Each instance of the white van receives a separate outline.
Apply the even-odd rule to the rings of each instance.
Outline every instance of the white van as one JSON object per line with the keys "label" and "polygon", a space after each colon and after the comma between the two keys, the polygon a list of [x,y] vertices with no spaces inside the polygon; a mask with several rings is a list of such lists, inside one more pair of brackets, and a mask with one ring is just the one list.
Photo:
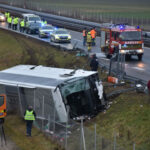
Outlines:
{"label": "white van", "polygon": [[33,14],[22,14],[23,18],[25,22],[25,24],[26,32],[30,34],[33,33],[38,33],[40,26],[41,28],[42,22],[40,16]]}

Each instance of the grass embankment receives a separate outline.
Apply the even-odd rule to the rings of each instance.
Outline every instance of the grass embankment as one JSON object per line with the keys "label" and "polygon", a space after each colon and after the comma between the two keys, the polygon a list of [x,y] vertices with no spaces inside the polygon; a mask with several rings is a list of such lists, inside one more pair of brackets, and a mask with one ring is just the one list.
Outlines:
{"label": "grass embankment", "polygon": [[7,135],[10,139],[14,141],[20,150],[39,150],[56,150],[61,149],[61,147],[57,145],[53,140],[53,142],[41,132],[38,129],[34,128],[33,127],[32,133],[32,137],[26,137],[26,125],[25,121],[17,116],[13,115],[9,115],[6,117],[5,126],[5,131]]}
{"label": "grass embankment", "polygon": [[150,136],[150,97],[144,94],[140,93],[131,92],[126,94],[122,94],[118,97],[114,99],[113,98],[113,103],[109,109],[104,113],[99,114],[98,116],[87,124],[88,127],[92,129],[95,123],[97,124],[97,130],[98,134],[99,134],[107,139],[113,140],[115,133],[117,136],[117,144],[119,144],[125,148],[125,149],[130,150],[133,148],[133,144],[134,142],[136,146],[136,150],[141,150],[145,149],[146,150],[150,150],[150,140],[149,142]]}
{"label": "grass embankment", "polygon": [[1,44],[0,51],[0,70],[16,65],[21,64],[43,65],[48,66],[52,66],[66,68],[83,68],[84,66],[87,67],[87,60],[86,58],[82,58],[76,57],[74,52],[69,53],[64,51],[60,51],[54,47],[51,46],[47,43],[42,42],[32,39],[24,38],[26,37],[17,34],[8,32],[9,31],[4,31],[0,30],[0,46]]}

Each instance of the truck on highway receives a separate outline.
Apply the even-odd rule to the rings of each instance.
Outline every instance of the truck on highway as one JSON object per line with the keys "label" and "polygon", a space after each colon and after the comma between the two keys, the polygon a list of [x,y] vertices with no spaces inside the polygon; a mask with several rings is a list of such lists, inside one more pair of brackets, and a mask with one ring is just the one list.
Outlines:
{"label": "truck on highway", "polygon": [[42,26],[42,22],[40,17],[38,15],[32,14],[22,14],[24,21],[25,21],[25,25],[26,33],[30,34],[34,33],[38,33],[39,32],[39,28]]}
{"label": "truck on highway", "polygon": [[144,51],[144,44],[142,38],[142,30],[138,27],[140,26],[134,27],[136,26],[130,26],[126,24],[103,24],[101,28],[101,32],[100,45],[102,51],[105,52],[106,56],[106,57],[111,58],[111,56],[115,53],[125,54],[127,59],[130,59],[132,55],[136,55],[138,58],[138,60],[142,60],[142,58]]}

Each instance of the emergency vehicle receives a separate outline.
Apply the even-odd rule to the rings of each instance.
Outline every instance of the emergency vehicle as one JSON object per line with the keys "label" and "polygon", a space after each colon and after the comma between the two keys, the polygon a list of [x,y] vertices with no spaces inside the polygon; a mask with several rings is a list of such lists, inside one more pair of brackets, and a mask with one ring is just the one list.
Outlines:
{"label": "emergency vehicle", "polygon": [[5,118],[6,114],[6,95],[5,94],[1,94],[0,97],[0,119],[1,119]]}
{"label": "emergency vehicle", "polygon": [[136,26],[131,26],[124,24],[103,24],[101,28],[101,36],[100,41],[101,45],[101,50],[105,52],[107,57],[110,58],[114,53],[118,52],[121,54],[125,54],[126,56],[126,58],[130,59],[132,55],[134,55],[138,56],[138,60],[142,60],[142,58],[144,51],[144,46],[142,38],[142,30],[138,27],[140,26],[134,27]]}

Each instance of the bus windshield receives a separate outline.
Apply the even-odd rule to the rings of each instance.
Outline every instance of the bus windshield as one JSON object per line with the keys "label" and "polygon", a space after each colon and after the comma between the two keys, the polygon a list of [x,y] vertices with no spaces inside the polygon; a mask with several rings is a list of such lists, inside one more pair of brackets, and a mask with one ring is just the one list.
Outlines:
{"label": "bus windshield", "polygon": [[123,41],[141,41],[141,32],[137,31],[128,31],[124,32],[121,32],[119,36],[119,38]]}

